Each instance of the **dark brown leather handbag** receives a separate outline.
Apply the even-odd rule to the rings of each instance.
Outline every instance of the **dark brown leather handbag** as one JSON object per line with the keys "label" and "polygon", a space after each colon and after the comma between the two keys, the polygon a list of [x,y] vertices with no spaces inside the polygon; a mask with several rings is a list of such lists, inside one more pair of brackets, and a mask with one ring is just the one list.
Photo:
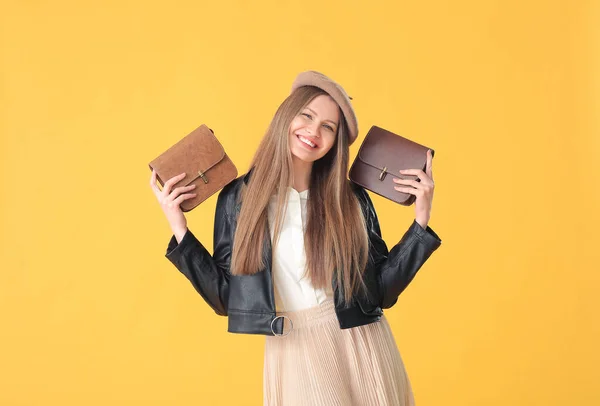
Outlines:
{"label": "dark brown leather handbag", "polygon": [[393,182],[393,177],[420,181],[415,175],[401,175],[398,170],[409,169],[421,169],[425,172],[427,159],[427,150],[431,149],[433,158],[434,150],[391,132],[377,126],[372,126],[367,134],[351,167],[349,175],[350,180],[363,187],[377,194],[402,205],[409,206],[416,200],[416,196],[395,190],[394,186],[403,186]]}
{"label": "dark brown leather handbag", "polygon": [[164,188],[164,183],[171,178],[184,172],[186,176],[172,187],[172,188],[194,184],[197,186],[190,193],[196,193],[195,197],[183,201],[180,206],[183,212],[188,212],[197,206],[237,177],[238,172],[236,167],[227,155],[223,147],[210,128],[203,124],[183,138],[149,163],[150,169],[156,171],[158,181]]}

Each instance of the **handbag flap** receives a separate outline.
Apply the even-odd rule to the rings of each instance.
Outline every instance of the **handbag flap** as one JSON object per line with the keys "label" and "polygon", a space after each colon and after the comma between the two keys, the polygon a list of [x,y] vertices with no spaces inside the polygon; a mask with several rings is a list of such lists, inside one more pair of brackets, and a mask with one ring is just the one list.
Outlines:
{"label": "handbag flap", "polygon": [[[377,126],[372,126],[365,138],[358,152],[358,159],[364,163],[390,175],[400,178],[415,178],[415,175],[401,175],[398,170],[409,169],[426,169],[426,153],[429,148]],[[432,157],[434,152],[432,149]]]}
{"label": "handbag flap", "polygon": [[185,171],[186,175],[177,185],[187,185],[219,163],[226,155],[223,147],[214,134],[204,123],[202,125],[180,140],[164,152],[149,164],[150,167],[156,170],[159,182],[163,185],[167,180]]}

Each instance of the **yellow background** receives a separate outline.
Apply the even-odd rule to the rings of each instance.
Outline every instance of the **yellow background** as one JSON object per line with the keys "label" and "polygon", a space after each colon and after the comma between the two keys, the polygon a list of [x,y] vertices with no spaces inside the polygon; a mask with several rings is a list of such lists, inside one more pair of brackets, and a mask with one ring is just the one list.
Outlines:
{"label": "yellow background", "polygon": [[[599,245],[600,169],[600,78],[600,4],[596,1],[379,1],[151,2],[130,0],[92,3],[71,1],[12,1],[1,4],[1,142],[0,405],[259,405],[262,401],[262,362],[264,337],[228,334],[225,317],[216,316],[164,255],[171,231],[149,186],[148,162],[201,123],[210,124],[243,174],[256,147],[298,71],[316,68],[341,83],[352,97],[361,133],[351,150],[353,159],[370,125],[376,124],[436,149],[433,170],[436,186],[430,225],[444,240],[395,307],[387,311],[419,405],[591,405],[600,403]],[[372,194],[389,247],[399,240],[414,218],[414,207],[404,208]],[[210,248],[216,196],[188,215],[190,229]]]}

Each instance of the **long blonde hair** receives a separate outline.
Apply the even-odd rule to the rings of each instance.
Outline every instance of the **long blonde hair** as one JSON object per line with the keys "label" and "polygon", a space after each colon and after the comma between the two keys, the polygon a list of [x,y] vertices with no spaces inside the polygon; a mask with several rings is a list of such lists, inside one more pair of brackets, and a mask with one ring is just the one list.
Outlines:
{"label": "long blonde hair", "polygon": [[[326,155],[313,163],[310,180],[306,230],[304,234],[308,276],[314,288],[325,288],[330,285],[335,272],[336,288],[340,289],[346,305],[350,304],[352,296],[364,286],[362,273],[366,265],[368,253],[368,237],[362,210],[347,178],[349,159],[348,126],[340,109],[340,120],[335,143]],[[304,86],[297,89],[285,99],[276,112],[260,144],[250,165],[252,173],[247,185],[243,185],[239,198],[242,203],[235,233],[230,272],[235,275],[252,275],[264,269],[266,265],[263,257],[265,237],[269,236],[268,219],[268,207],[271,196],[277,194],[276,215],[273,243],[273,251],[278,241],[286,208],[288,187],[293,186],[293,164],[289,141],[289,128],[292,121],[315,97],[327,93],[317,87]]]}

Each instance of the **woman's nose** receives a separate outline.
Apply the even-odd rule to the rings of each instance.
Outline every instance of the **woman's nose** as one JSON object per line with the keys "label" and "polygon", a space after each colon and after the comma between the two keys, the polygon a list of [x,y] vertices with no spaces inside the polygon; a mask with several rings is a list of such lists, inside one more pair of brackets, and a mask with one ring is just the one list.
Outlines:
{"label": "woman's nose", "polygon": [[310,135],[319,136],[318,131],[318,130],[311,125],[309,125],[306,127],[306,131],[308,135]]}

